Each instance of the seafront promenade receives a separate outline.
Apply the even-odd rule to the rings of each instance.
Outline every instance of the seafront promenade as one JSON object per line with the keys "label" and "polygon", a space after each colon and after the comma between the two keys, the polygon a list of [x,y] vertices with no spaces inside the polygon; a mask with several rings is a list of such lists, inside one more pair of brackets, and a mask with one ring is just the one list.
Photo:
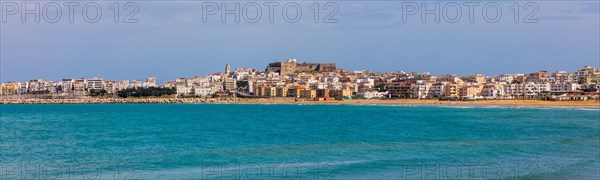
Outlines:
{"label": "seafront promenade", "polygon": [[430,99],[365,99],[343,100],[329,100],[319,101],[290,98],[82,98],[78,99],[0,99],[0,104],[200,104],[204,103],[211,104],[299,104],[352,104],[359,105],[363,104],[368,105],[435,105],[445,106],[447,105],[466,106],[553,106],[576,107],[596,107],[600,108],[600,101],[595,100],[581,101],[547,101],[527,99],[527,100],[518,99],[510,100],[488,100],[466,101],[454,101]]}

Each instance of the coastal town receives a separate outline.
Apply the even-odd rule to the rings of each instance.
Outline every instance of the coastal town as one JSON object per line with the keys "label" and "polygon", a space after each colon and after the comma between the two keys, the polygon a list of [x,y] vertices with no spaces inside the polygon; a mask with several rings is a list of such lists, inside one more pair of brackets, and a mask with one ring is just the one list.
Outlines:
{"label": "coastal town", "polygon": [[467,76],[447,75],[433,75],[428,72],[418,73],[410,73],[401,71],[380,73],[366,70],[349,71],[338,67],[332,63],[317,63],[299,62],[295,59],[289,59],[284,61],[271,63],[262,71],[252,68],[231,68],[230,64],[225,65],[224,71],[207,75],[175,79],[159,84],[155,77],[149,77],[144,80],[107,80],[97,77],[92,78],[64,79],[57,81],[38,79],[21,82],[2,82],[0,89],[0,97],[4,103],[11,100],[36,99],[88,99],[101,98],[122,99],[150,97],[177,99],[187,99],[242,98],[253,99],[283,98],[306,101],[326,101],[356,99],[431,99],[461,101],[527,99],[550,101],[598,101],[600,97],[600,68],[588,66],[569,72],[565,70],[531,72],[527,74],[502,74],[490,76],[477,74]]}

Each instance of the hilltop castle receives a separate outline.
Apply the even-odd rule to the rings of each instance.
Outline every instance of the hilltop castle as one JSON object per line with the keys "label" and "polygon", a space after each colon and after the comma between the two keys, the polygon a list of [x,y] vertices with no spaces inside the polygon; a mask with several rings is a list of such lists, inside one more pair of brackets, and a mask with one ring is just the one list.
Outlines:
{"label": "hilltop castle", "polygon": [[314,72],[312,71],[321,72],[332,72],[336,71],[336,65],[333,63],[309,63],[303,62],[305,63],[299,64],[297,63],[296,59],[288,59],[287,61],[283,62],[278,62],[270,63],[267,67],[265,71],[268,73],[273,72],[277,72],[281,74],[279,75],[286,75],[301,72]]}

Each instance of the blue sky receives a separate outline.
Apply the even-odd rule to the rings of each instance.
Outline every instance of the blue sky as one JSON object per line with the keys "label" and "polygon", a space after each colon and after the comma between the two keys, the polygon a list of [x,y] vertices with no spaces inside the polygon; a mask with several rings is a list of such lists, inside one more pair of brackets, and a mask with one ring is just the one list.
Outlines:
{"label": "blue sky", "polygon": [[[219,16],[209,16],[205,24],[202,20],[202,1],[165,1],[137,2],[140,11],[134,16],[140,22],[131,24],[112,22],[112,12],[108,8],[113,2],[103,2],[99,3],[103,9],[103,17],[96,23],[87,23],[76,10],[74,23],[69,23],[65,11],[61,20],[57,23],[35,22],[20,23],[20,16],[6,16],[8,22],[0,24],[0,81],[21,81],[38,78],[56,80],[63,78],[100,77],[107,79],[142,79],[148,76],[155,76],[160,81],[207,74],[223,70],[226,63],[232,64],[232,68],[249,67],[263,70],[268,63],[294,57],[300,61],[338,63],[339,67],[351,70],[365,69],[377,71],[396,71],[421,72],[428,71],[435,75],[444,74],[468,75],[473,74],[527,73],[542,70],[554,71],[558,69],[572,71],[585,65],[600,66],[600,6],[597,1],[579,1],[537,2],[539,9],[535,16],[539,23],[513,23],[513,13],[509,8],[514,2],[499,1],[502,11],[502,18],[496,24],[482,20],[481,9],[485,2],[476,8],[475,21],[469,24],[464,6],[462,20],[456,23],[441,22],[436,24],[430,15],[425,23],[421,22],[420,15],[407,17],[406,24],[402,19],[402,2],[378,1],[336,1],[340,11],[334,16],[338,23],[315,23],[309,7],[314,1],[299,1],[303,11],[300,21],[293,23],[284,22],[280,13],[283,2],[276,10],[274,23],[267,22],[267,7],[263,7],[263,16],[258,23],[241,22],[235,23],[232,16],[228,16],[228,22],[222,23]],[[531,11],[521,10],[520,20]],[[440,1],[442,7],[451,1]],[[239,1],[243,6],[250,1]],[[321,12],[322,18],[329,12]]]}

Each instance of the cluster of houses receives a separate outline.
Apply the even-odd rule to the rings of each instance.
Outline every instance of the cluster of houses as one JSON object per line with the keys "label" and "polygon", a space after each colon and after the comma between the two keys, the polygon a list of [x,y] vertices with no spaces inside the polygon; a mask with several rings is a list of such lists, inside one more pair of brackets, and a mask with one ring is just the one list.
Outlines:
{"label": "cluster of houses", "polygon": [[270,63],[264,71],[260,71],[250,68],[237,68],[232,71],[230,65],[226,65],[225,71],[203,76],[176,79],[175,81],[167,81],[160,85],[156,84],[156,78],[150,77],[143,81],[137,80],[105,81],[100,78],[84,79],[65,79],[58,81],[31,80],[26,82],[14,82],[2,83],[0,94],[5,95],[38,94],[67,94],[84,96],[92,90],[105,90],[108,95],[123,89],[139,87],[157,87],[176,88],[177,97],[209,97],[216,96],[259,97],[286,97],[321,100],[325,99],[354,98],[400,98],[433,99],[473,100],[484,99],[537,99],[560,100],[582,100],[599,99],[600,79],[600,68],[586,66],[571,73],[561,70],[550,73],[546,71],[542,71],[526,74],[504,74],[493,76],[486,76],[479,74],[461,77],[456,75],[444,75],[434,76],[427,73],[417,73],[395,72],[381,73],[364,70],[350,71],[339,68],[334,64],[320,63],[298,63],[294,58],[286,61]]}
{"label": "cluster of houses", "polygon": [[105,80],[95,77],[96,78],[63,79],[60,81],[51,81],[39,79],[30,80],[25,82],[14,82],[2,83],[0,86],[0,95],[24,98],[31,97],[38,97],[46,95],[72,97],[83,97],[88,95],[94,91],[102,91],[108,94],[115,94],[117,91],[129,88],[144,87],[159,87],[155,77],[149,77],[143,81],[139,80],[131,80],[133,81],[125,80],[118,81],[112,80]]}
{"label": "cluster of houses", "polygon": [[436,99],[472,100],[485,99],[529,99],[578,100],[599,99],[600,79],[600,68],[586,66],[571,73],[564,71],[556,71],[552,73],[541,71],[528,74],[503,74],[495,76],[474,75],[461,77],[454,75],[446,75],[434,76],[427,73],[411,73],[401,72],[380,73],[363,70],[349,72],[343,69],[336,68],[334,64],[306,63],[297,63],[294,58],[283,62],[270,63],[263,72],[248,68],[239,68],[231,71],[228,64],[224,73],[217,73],[201,77],[181,78],[174,82],[166,82],[176,87],[178,96],[208,96],[222,92],[233,93],[239,96],[256,97],[288,97],[308,99],[347,98],[403,98]]}

